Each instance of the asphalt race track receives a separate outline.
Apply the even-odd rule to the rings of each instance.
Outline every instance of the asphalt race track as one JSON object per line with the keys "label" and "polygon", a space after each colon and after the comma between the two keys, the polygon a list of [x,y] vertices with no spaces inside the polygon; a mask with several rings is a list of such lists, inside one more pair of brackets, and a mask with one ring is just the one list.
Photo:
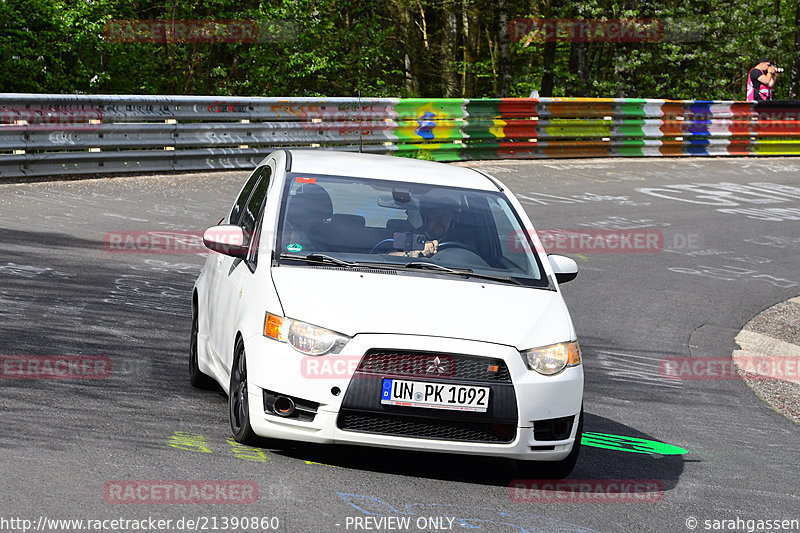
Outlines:
{"label": "asphalt race track", "polygon": [[[351,447],[327,447],[268,441],[258,450],[232,442],[224,394],[193,389],[186,380],[191,287],[204,261],[203,253],[119,253],[107,249],[108,236],[127,231],[199,232],[223,218],[247,173],[0,184],[0,354],[6,357],[0,382],[0,531],[59,530],[50,520],[170,519],[168,531],[221,530],[252,531],[326,532],[345,531],[587,531],[716,531],[713,520],[740,520],[738,528],[727,523],[727,531],[747,531],[746,521],[799,519],[800,428],[760,400],[740,379],[666,379],[664,358],[729,358],[741,327],[764,309],[800,293],[800,158],[701,159],[469,162],[497,176],[519,196],[538,229],[648,231],[660,236],[658,247],[642,250],[553,249],[577,259],[580,276],[563,288],[584,352],[586,432],[606,434],[607,447],[585,445],[571,478],[609,487],[622,480],[645,482],[658,489],[637,500],[612,491],[576,501],[566,492],[548,499],[508,490],[517,477],[512,461]],[[223,480],[258,486],[254,503],[117,503],[111,489],[128,481]],[[97,379],[20,379],[8,356],[94,356],[110,363],[110,374],[101,369]],[[231,527],[233,517],[267,518],[256,527]],[[631,437],[669,444],[636,446]],[[475,302],[476,313],[502,313]],[[86,524],[63,527],[62,531],[90,531]],[[126,531],[118,524],[103,530]]]}

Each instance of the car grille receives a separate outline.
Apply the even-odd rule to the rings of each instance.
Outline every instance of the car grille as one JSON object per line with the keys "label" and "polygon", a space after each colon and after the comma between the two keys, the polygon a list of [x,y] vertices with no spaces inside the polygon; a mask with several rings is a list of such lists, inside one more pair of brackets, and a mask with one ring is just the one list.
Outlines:
{"label": "car grille", "polygon": [[469,380],[499,383],[511,383],[509,371],[504,361],[500,359],[463,355],[454,355],[441,353],[385,350],[377,349],[368,351],[361,361],[357,371],[363,374],[373,374],[385,376],[402,376],[433,377],[458,380]]}
{"label": "car grille", "polygon": [[516,438],[516,426],[512,424],[504,424],[485,422],[472,422],[422,418],[418,417],[377,413],[368,413],[343,410],[338,417],[337,424],[340,429],[347,431],[353,431],[386,435],[428,439],[486,443],[510,443]]}

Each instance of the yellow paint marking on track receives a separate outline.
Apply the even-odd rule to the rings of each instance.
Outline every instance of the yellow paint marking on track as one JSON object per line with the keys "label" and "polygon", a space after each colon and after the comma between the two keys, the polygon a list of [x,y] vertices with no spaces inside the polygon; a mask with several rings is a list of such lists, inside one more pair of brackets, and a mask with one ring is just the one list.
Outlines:
{"label": "yellow paint marking on track", "polygon": [[310,465],[313,464],[330,467],[335,468],[340,468],[340,467],[333,465],[326,464],[317,462],[311,461],[306,460],[305,463]]}
{"label": "yellow paint marking on track", "polygon": [[[179,431],[175,431],[166,442],[168,446],[178,449],[199,453],[213,453],[213,451],[209,448],[207,438],[200,434]],[[239,443],[231,438],[226,438],[231,454],[238,459],[254,462],[267,463],[269,459],[267,454],[264,450]],[[339,466],[306,460],[304,464],[313,465],[318,465],[333,468],[340,468]]]}
{"label": "yellow paint marking on track", "polygon": [[237,458],[248,461],[255,462],[268,462],[267,455],[262,450],[239,443],[229,437],[226,441],[230,444],[232,454]]}
{"label": "yellow paint marking on track", "polygon": [[576,254],[576,256],[580,258],[582,260],[586,262],[587,262],[590,260],[582,254]]}
{"label": "yellow paint marking on track", "polygon": [[175,431],[171,437],[167,441],[168,446],[179,449],[201,453],[212,453],[212,449],[208,448],[206,439],[203,435],[184,432],[179,431]]}

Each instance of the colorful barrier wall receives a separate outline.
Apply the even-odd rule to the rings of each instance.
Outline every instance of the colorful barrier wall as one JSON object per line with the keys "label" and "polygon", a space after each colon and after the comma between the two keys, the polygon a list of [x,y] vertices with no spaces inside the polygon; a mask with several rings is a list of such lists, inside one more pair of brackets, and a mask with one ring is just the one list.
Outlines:
{"label": "colorful barrier wall", "polygon": [[298,147],[371,152],[446,161],[485,159],[587,157],[800,155],[800,101],[757,103],[726,101],[682,101],[631,99],[546,98],[482,99],[296,98],[252,98],[189,96],[115,96],[0,94],[0,177],[187,170],[250,168],[276,147]]}

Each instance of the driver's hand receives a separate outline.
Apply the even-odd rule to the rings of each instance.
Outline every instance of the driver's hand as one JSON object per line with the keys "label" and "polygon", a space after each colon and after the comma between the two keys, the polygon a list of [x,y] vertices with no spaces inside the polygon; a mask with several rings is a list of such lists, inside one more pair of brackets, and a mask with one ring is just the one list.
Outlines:
{"label": "driver's hand", "polygon": [[425,257],[430,257],[438,252],[438,240],[434,240],[432,241],[426,241],[425,246],[421,253]]}
{"label": "driver's hand", "polygon": [[775,66],[772,66],[768,67],[768,72],[772,74],[775,74],[776,72],[776,68]]}

